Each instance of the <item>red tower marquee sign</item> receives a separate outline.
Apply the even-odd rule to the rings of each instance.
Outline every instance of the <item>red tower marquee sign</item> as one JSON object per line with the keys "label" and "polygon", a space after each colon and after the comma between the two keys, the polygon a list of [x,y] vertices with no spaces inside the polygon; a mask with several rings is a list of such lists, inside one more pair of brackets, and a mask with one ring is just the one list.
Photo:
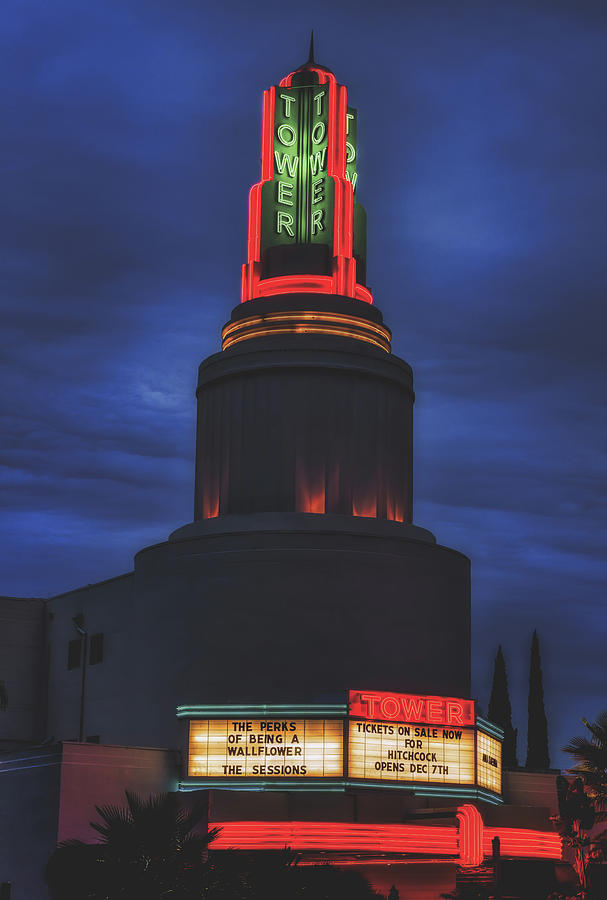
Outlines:
{"label": "red tower marquee sign", "polygon": [[348,711],[349,715],[359,718],[389,721],[416,722],[433,725],[456,726],[473,726],[475,722],[475,705],[474,700],[444,697],[389,693],[376,691],[358,691],[350,690],[349,694]]}

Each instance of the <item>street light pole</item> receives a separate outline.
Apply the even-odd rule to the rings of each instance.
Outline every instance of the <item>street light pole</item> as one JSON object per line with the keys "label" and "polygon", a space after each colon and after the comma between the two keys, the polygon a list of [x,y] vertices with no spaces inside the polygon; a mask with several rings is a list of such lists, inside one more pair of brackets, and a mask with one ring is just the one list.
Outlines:
{"label": "street light pole", "polygon": [[73,617],[74,626],[76,630],[83,638],[82,674],[81,685],[80,707],[79,730],[79,742],[83,742],[84,734],[85,695],[86,676],[88,649],[88,632],[83,628],[84,618],[81,614]]}

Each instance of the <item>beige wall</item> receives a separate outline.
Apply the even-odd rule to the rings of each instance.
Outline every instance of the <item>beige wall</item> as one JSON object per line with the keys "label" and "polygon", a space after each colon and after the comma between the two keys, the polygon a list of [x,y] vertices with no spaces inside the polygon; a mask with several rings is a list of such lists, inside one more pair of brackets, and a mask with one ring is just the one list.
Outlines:
{"label": "beige wall", "polygon": [[177,790],[179,754],[163,750],[90,744],[64,743],[61,768],[60,799],[57,832],[57,842],[72,839],[78,839],[93,843],[99,839],[98,833],[90,827],[91,820],[99,820],[95,810],[96,805],[110,805],[125,806],[125,789],[147,798],[151,794]]}
{"label": "beige wall", "polygon": [[[48,891],[44,883],[44,874],[47,863],[58,842],[72,838],[93,842],[100,837],[89,825],[96,818],[95,805],[112,804],[125,805],[125,788],[146,797],[151,794],[175,790],[178,770],[178,754],[169,751],[140,748],[71,743],[58,744],[0,753],[0,882],[11,882],[11,900],[48,900]],[[192,801],[184,793],[184,804]]]}
{"label": "beige wall", "polygon": [[504,799],[506,803],[518,806],[526,806],[546,808],[551,816],[558,815],[558,801],[556,789],[556,777],[560,774],[560,770],[554,770],[547,772],[522,771],[504,771]]}

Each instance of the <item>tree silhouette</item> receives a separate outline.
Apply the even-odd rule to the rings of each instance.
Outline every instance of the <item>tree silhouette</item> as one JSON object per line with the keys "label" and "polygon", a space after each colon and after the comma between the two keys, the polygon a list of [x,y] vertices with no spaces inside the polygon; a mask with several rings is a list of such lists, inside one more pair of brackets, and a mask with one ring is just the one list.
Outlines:
{"label": "tree silhouette", "polygon": [[47,866],[46,879],[52,900],[130,900],[137,897],[153,900],[200,897],[208,874],[206,852],[208,845],[218,833],[218,829],[207,830],[203,833],[194,833],[194,829],[206,817],[206,805],[197,799],[189,812],[180,808],[181,798],[176,794],[160,794],[145,800],[126,790],[127,808],[109,805],[95,808],[102,821],[90,823],[101,837],[100,843],[90,844],[75,840],[63,842],[53,854]]}
{"label": "tree silhouette", "polygon": [[559,829],[564,841],[574,852],[574,867],[579,878],[582,889],[586,889],[589,866],[594,862],[600,862],[607,859],[607,829],[597,829],[597,824],[607,820],[607,710],[600,714],[595,722],[581,719],[590,733],[590,737],[574,737],[562,750],[574,757],[576,765],[567,772],[575,777],[573,781],[563,776],[557,776],[557,789],[559,804]]}
{"label": "tree silhouette", "polygon": [[526,769],[548,769],[550,765],[548,745],[547,724],[544,706],[542,673],[538,633],[534,630],[532,639],[531,650],[528,704],[528,721]]}
{"label": "tree silhouette", "polygon": [[379,896],[360,872],[340,869],[329,865],[298,866],[299,856],[287,848],[271,851],[212,850],[212,842],[220,829],[193,831],[206,817],[206,805],[198,801],[190,811],[180,809],[181,796],[174,794],[163,794],[144,800],[126,791],[127,808],[112,806],[95,807],[101,820],[90,824],[101,837],[100,843],[91,844],[80,841],[65,841],[52,855],[47,866],[46,879],[52,900],[200,900],[335,900],[342,897],[352,900],[381,900]]}
{"label": "tree silhouette", "polygon": [[607,819],[607,709],[597,716],[596,722],[590,722],[583,717],[582,721],[590,733],[590,737],[574,737],[562,750],[572,756],[577,764],[569,771],[583,779],[587,793],[593,801],[597,812],[602,819]]}
{"label": "tree silhouette", "polygon": [[505,768],[515,768],[518,764],[516,752],[517,736],[517,730],[512,727],[512,720],[511,705],[509,696],[505,661],[500,644],[495,658],[493,680],[488,710],[488,716],[490,720],[501,727],[504,731],[504,739],[502,751],[503,764]]}

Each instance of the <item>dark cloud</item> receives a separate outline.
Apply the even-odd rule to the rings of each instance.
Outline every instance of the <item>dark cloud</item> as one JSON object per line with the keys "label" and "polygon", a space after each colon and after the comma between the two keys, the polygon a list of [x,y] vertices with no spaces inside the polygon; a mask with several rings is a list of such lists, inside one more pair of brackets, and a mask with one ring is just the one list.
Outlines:
{"label": "dark cloud", "polygon": [[195,369],[202,358],[218,349],[220,328],[236,301],[245,240],[247,192],[258,176],[260,91],[304,59],[310,25],[317,27],[317,55],[347,83],[360,116],[360,193],[369,217],[369,280],[394,335],[394,348],[416,372],[416,521],[473,559],[475,692],[486,704],[493,656],[500,641],[506,650],[517,723],[524,738],[528,651],[533,627],[541,633],[554,753],[578,728],[579,719],[607,707],[605,653],[605,307],[607,258],[604,247],[606,201],[605,4],[586,2],[430,3],[344,2],[289,7],[277,2],[208,4],[144,0],[100,4],[8,2],[0,35],[2,206],[0,247],[2,322],[0,483],[2,487],[3,593],[46,595],[127,571],[138,548],[163,538],[192,515]]}

